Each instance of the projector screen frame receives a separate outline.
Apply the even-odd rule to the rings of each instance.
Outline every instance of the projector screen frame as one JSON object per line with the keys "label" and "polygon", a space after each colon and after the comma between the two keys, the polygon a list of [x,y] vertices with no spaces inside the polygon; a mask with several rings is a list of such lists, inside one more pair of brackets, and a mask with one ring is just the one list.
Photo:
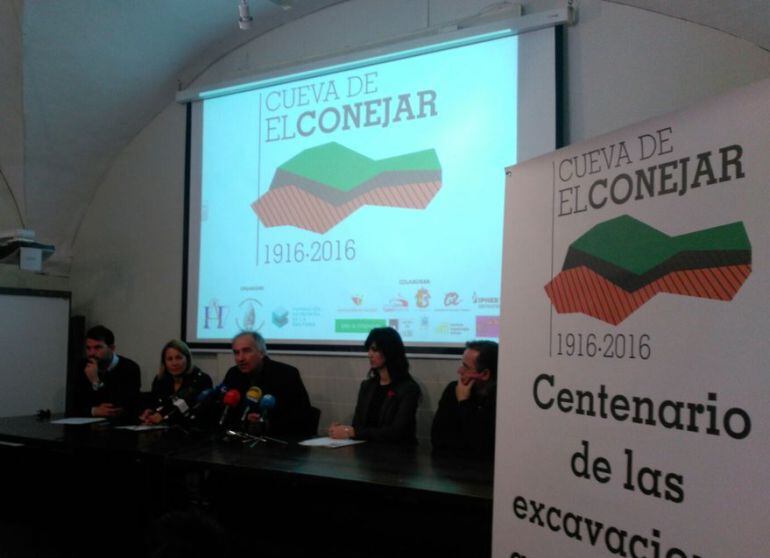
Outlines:
{"label": "projector screen frame", "polygon": [[[553,26],[554,54],[554,106],[550,115],[544,115],[553,119],[554,141],[550,146],[535,146],[532,153],[521,152],[521,143],[517,145],[517,162],[562,146],[563,128],[563,88],[562,84],[564,39],[563,26],[571,23],[572,11],[566,8],[464,28],[449,32],[430,30],[373,47],[368,47],[342,52],[337,55],[273,69],[258,76],[217,86],[198,87],[180,92],[176,100],[186,104],[184,198],[182,320],[181,329],[183,339],[188,339],[188,323],[190,242],[191,155],[194,148],[192,133],[193,103],[219,96],[293,81],[344,69],[362,67],[387,60],[418,55],[427,52],[442,50],[460,45],[486,41],[507,35],[516,35]],[[272,342],[268,339],[271,352],[306,355],[356,355],[363,351],[362,343],[331,342],[327,344]],[[410,344],[405,340],[409,355],[428,358],[460,354],[463,349],[462,344],[450,345]],[[200,352],[219,352],[230,349],[229,340],[215,341],[190,341],[190,347]],[[403,56],[396,55],[405,52],[416,51]]]}

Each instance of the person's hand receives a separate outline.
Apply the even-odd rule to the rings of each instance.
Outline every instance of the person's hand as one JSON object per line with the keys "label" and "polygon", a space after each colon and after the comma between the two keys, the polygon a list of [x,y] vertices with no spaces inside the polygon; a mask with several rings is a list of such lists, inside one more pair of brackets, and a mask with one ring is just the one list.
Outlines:
{"label": "person's hand", "polygon": [[145,425],[155,425],[160,423],[163,419],[162,415],[156,411],[150,409],[146,409],[139,417],[140,422]]}
{"label": "person's hand", "polygon": [[471,397],[471,390],[475,381],[470,379],[466,381],[461,380],[457,382],[455,390],[456,397],[458,402],[465,401]]}
{"label": "person's hand", "polygon": [[120,416],[123,412],[123,408],[114,405],[110,403],[103,403],[97,406],[92,407],[92,416],[97,417],[103,417],[107,418]]}
{"label": "person's hand", "polygon": [[337,439],[347,439],[351,438],[355,436],[355,430],[350,426],[334,422],[330,425],[328,429],[328,434],[330,438]]}
{"label": "person's hand", "polygon": [[89,358],[85,366],[84,371],[85,374],[91,384],[95,384],[99,382],[98,371],[98,365],[96,359]]}

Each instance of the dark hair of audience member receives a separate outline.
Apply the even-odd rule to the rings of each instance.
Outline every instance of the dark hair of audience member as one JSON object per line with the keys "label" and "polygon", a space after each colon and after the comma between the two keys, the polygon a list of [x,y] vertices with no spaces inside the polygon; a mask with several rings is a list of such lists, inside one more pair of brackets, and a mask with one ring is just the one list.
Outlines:
{"label": "dark hair of audience member", "polygon": [[90,328],[86,333],[86,338],[98,341],[103,341],[106,345],[110,346],[114,345],[115,341],[113,332],[104,326],[100,325],[97,325]]}
{"label": "dark hair of audience member", "polygon": [[[369,333],[364,345],[367,350],[374,344],[379,351],[383,354],[388,373],[393,384],[397,384],[402,381],[412,379],[409,370],[409,363],[407,359],[404,345],[399,333],[393,328],[389,327],[373,328]],[[370,374],[378,377],[378,371],[372,370]]]}
{"label": "dark hair of audience member", "polygon": [[498,351],[498,343],[487,340],[474,340],[466,342],[466,349],[476,350],[478,353],[475,364],[477,371],[482,372],[488,369],[490,372],[490,380],[496,380],[497,373]]}

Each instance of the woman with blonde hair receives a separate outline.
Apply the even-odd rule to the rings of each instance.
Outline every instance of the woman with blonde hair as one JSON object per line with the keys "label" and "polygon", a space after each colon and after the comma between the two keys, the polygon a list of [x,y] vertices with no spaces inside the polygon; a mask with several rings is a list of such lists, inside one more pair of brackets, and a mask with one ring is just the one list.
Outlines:
{"label": "woman with blonde hair", "polygon": [[152,384],[151,397],[155,408],[148,408],[140,415],[139,420],[144,424],[157,424],[177,418],[181,418],[184,414],[183,409],[191,407],[199,393],[213,386],[211,377],[193,364],[192,357],[189,347],[182,340],[172,339],[165,344],[161,353],[161,361],[159,371]]}

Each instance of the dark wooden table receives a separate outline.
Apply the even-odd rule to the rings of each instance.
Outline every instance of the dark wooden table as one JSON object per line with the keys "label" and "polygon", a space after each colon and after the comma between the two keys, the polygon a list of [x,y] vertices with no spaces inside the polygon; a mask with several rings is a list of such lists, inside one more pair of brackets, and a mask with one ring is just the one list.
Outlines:
{"label": "dark wooden table", "polygon": [[[491,542],[492,496],[492,464],[430,455],[428,448],[391,446],[367,443],[334,449],[264,442],[253,447],[237,442],[224,442],[221,434],[172,430],[141,432],[117,430],[106,424],[63,426],[29,417],[0,418],[0,457],[11,467],[0,488],[6,496],[4,511],[36,522],[43,510],[59,509],[67,514],[59,535],[66,544],[62,556],[89,555],[82,540],[99,541],[91,545],[92,555],[118,540],[125,555],[135,556],[150,545],[143,534],[161,515],[195,506],[224,527],[232,556],[253,552],[266,556],[391,556],[395,553],[408,556],[488,556]],[[145,546],[125,543],[128,531]],[[89,525],[104,531],[104,537],[93,537]],[[30,499],[29,486],[42,496]]]}

